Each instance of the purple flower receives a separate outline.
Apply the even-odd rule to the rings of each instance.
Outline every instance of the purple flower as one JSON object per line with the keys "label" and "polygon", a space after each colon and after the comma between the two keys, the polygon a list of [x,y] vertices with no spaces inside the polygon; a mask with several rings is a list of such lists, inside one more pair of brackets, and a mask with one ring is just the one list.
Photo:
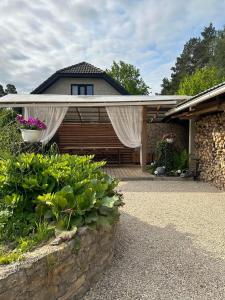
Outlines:
{"label": "purple flower", "polygon": [[21,124],[26,124],[27,123],[25,119],[24,119],[22,115],[17,115],[16,120],[17,118],[17,121]]}
{"label": "purple flower", "polygon": [[16,118],[19,123],[23,129],[39,130],[43,130],[47,128],[47,126],[41,121],[37,118],[35,118],[31,116],[29,116],[28,120],[25,120],[23,116],[18,114]]}

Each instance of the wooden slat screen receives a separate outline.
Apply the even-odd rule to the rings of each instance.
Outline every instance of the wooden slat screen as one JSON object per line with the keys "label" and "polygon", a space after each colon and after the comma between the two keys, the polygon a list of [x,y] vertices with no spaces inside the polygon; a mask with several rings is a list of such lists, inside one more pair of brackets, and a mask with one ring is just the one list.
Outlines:
{"label": "wooden slat screen", "polygon": [[[119,140],[111,124],[107,123],[79,123],[62,123],[57,133],[57,142],[61,153],[70,152],[67,148],[80,147],[80,151],[79,149],[72,150],[72,153],[77,154],[96,154],[96,157],[105,158],[110,162],[110,157],[116,154],[118,150],[117,151],[116,147],[120,148],[121,163],[132,163],[134,155],[134,149],[129,148],[124,146]],[[95,150],[82,150],[82,146],[83,147],[98,147],[103,149]],[[115,149],[110,149],[110,147],[115,147]]]}

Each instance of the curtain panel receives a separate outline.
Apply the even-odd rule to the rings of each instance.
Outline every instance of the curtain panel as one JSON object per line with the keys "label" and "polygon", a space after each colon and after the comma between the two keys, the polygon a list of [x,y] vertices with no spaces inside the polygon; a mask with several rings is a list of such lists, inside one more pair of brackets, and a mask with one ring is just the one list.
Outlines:
{"label": "curtain panel", "polygon": [[45,145],[52,139],[63,120],[65,116],[68,109],[68,107],[52,107],[54,106],[44,107],[39,106],[37,107],[25,107],[24,113],[24,117],[27,118],[30,116],[32,116],[39,119],[39,120],[44,121],[47,127],[47,129],[43,131],[41,136],[40,141]]}
{"label": "curtain panel", "polygon": [[120,106],[118,107],[106,107],[107,113],[114,129],[120,141],[126,146],[132,148],[140,147],[141,145],[142,121],[143,123],[142,116],[142,106]]}

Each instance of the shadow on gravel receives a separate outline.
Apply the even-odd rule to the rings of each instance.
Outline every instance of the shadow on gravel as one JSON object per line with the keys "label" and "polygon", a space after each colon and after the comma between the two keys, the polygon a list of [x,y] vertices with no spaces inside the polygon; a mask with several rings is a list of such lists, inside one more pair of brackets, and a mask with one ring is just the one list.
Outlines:
{"label": "shadow on gravel", "polygon": [[122,213],[121,217],[121,221],[118,227],[114,261],[111,268],[104,273],[98,282],[84,298],[86,300],[111,300],[144,299],[152,300],[157,299],[164,300],[177,299],[184,300],[189,299],[204,300],[211,299],[209,300],[225,299],[225,260],[215,257],[215,254],[207,252],[193,243],[195,237],[177,231],[175,227],[171,225],[162,228],[145,223],[137,218],[126,213]]}
{"label": "shadow on gravel", "polygon": [[148,181],[145,180],[141,181],[121,181],[119,187],[119,189],[123,192],[155,192],[178,193],[225,193],[212,186],[207,183],[200,182],[194,181],[186,181],[182,182],[170,181]]}

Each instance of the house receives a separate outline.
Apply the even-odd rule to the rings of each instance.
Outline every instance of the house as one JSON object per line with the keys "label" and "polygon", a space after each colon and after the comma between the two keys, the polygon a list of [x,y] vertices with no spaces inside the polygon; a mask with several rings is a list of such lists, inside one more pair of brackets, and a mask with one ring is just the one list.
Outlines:
{"label": "house", "polygon": [[[68,152],[74,154],[95,154],[97,159],[105,159],[109,162],[123,164],[139,163],[139,149],[129,148],[123,145],[117,136],[108,117],[105,107],[70,107],[63,121],[56,134],[55,139],[62,153]],[[109,95],[128,95],[129,93],[117,82],[104,71],[86,62],[83,62],[58,70],[51,76],[37,87],[31,94],[46,94],[69,95],[82,95],[87,96],[96,95],[100,96]],[[160,140],[164,133],[171,131],[175,132],[178,137],[177,139],[183,148],[187,146],[187,131],[186,127],[180,124],[168,124],[158,123],[164,118],[164,113],[174,105],[171,101],[171,105],[161,106],[152,105],[151,109],[148,114],[148,119],[152,123],[148,125],[146,137],[148,146],[148,161],[152,160],[156,144]]]}
{"label": "house", "polygon": [[[108,119],[105,109],[91,108],[69,108],[63,123],[60,127],[55,138],[61,152],[67,152],[75,154],[95,154],[98,159],[106,159],[112,162],[116,161],[126,163],[131,163],[134,150],[126,147],[120,142],[113,129],[111,124]],[[32,94],[46,94],[69,95],[129,95],[127,91],[104,71],[86,62],[83,62],[61,69],[57,71],[34,90],[33,89]]]}
{"label": "house", "polygon": [[219,188],[225,189],[225,82],[224,82],[209,89],[191,98],[180,103],[174,108],[170,110],[166,113],[166,117],[174,120],[178,119],[183,120],[189,120],[189,152],[191,156],[190,163],[190,167],[194,167],[194,163],[196,159],[199,164],[200,177],[204,180],[212,183]]}

